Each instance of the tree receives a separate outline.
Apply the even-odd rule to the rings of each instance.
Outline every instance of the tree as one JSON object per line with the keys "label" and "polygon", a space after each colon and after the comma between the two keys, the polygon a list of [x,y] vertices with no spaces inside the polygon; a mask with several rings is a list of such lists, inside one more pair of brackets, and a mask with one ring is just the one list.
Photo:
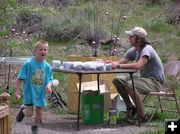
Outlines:
{"label": "tree", "polygon": [[9,30],[15,22],[14,13],[15,15],[16,4],[16,0],[0,0],[0,15],[1,13],[0,18],[0,37],[3,36],[5,36],[8,32]]}

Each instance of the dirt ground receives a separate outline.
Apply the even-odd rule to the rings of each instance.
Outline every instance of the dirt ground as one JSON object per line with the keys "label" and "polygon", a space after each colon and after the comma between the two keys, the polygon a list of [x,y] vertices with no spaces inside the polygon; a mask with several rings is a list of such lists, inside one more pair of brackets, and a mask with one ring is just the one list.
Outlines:
{"label": "dirt ground", "polygon": [[[48,111],[45,111],[43,114],[43,120],[41,126],[40,124],[39,134],[62,134],[66,133],[71,134],[71,133],[76,134],[120,134],[139,134],[140,132],[147,131],[153,131],[157,129],[152,127],[151,127],[141,124],[141,128],[137,125],[120,124],[114,125],[105,124],[101,125],[83,125],[81,121],[80,122],[80,131],[77,131],[76,128],[77,116],[75,115],[71,115],[67,114],[63,115],[57,115],[52,113]],[[11,108],[12,129],[12,134],[31,134],[31,126],[34,120],[34,116],[33,118],[24,118],[24,120],[20,123],[19,123],[15,121],[15,117],[17,113],[19,110],[19,108]]]}

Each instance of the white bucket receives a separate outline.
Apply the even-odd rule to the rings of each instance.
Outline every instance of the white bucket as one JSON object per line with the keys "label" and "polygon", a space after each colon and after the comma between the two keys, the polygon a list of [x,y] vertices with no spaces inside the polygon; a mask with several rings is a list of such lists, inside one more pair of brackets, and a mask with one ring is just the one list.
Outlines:
{"label": "white bucket", "polygon": [[116,113],[117,115],[117,110],[113,108],[112,107],[109,111],[109,124],[117,124],[117,116]]}

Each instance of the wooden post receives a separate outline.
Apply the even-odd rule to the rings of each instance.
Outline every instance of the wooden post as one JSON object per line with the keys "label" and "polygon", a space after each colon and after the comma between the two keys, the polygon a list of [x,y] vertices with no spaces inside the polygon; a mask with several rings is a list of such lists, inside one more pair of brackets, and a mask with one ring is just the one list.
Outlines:
{"label": "wooden post", "polygon": [[10,134],[11,132],[10,117],[10,95],[7,93],[5,92],[1,94],[0,97],[0,134]]}

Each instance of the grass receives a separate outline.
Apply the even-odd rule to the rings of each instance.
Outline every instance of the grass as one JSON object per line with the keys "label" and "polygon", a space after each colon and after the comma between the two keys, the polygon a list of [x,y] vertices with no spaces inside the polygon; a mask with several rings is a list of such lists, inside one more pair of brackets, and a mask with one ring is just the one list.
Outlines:
{"label": "grass", "polygon": [[[10,103],[12,107],[19,105],[21,105],[23,100],[21,99],[23,98],[18,99],[16,98],[15,93],[15,88],[13,87],[9,89],[9,94],[11,95],[10,102],[12,103]],[[2,92],[3,94],[3,89],[0,89],[0,96],[1,94]]]}
{"label": "grass", "polygon": [[[150,6],[145,6],[137,3],[133,0],[128,0],[125,6],[123,14],[129,18],[124,22],[122,29],[118,29],[119,26],[118,21],[120,12],[122,8],[122,3],[117,2],[115,6],[112,1],[108,1],[102,5],[98,5],[100,13],[97,13],[98,9],[94,10],[94,4],[96,4],[91,2],[93,1],[83,2],[76,5],[69,6],[63,9],[59,12],[58,10],[51,8],[45,8],[33,6],[33,14],[40,15],[44,16],[43,28],[48,29],[46,36],[49,42],[50,46],[50,51],[48,59],[49,63],[51,63],[52,59],[58,59],[62,61],[66,60],[68,55],[72,54],[76,54],[73,47],[88,35],[93,37],[94,35],[95,28],[101,28],[102,37],[117,34],[115,33],[119,32],[121,39],[123,45],[127,46],[127,38],[124,33],[125,30],[129,30],[135,26],[141,26],[146,28],[148,32],[148,37],[151,42],[157,42],[152,46],[155,48],[163,62],[169,61],[171,57],[180,60],[180,53],[179,55],[180,46],[179,44],[180,40],[179,35],[180,37],[179,25],[171,25],[166,22],[166,18],[164,14],[166,13],[166,9],[162,5]],[[159,134],[164,133],[164,126],[163,126],[165,118],[178,118],[178,116],[171,113],[163,113],[158,112],[152,122],[146,125],[153,126],[160,128],[154,132],[147,132],[143,133],[152,134]],[[62,85],[59,88],[67,92],[67,78],[65,74],[54,73],[54,78],[59,80]],[[14,94],[14,90],[13,88],[9,90],[12,96],[11,101],[13,105],[18,105],[22,103],[22,100],[16,100]],[[56,109],[49,106],[47,107],[58,114],[62,114],[64,112],[60,109]],[[180,99],[180,87],[178,84],[177,93],[177,98]],[[167,0],[162,0],[163,4],[167,4],[171,1]],[[23,8],[29,13],[31,13],[31,8]],[[96,22],[93,21],[94,17],[93,16],[94,14],[99,15],[96,18]],[[150,103],[155,103],[157,102],[151,98]],[[105,115],[105,119],[107,122],[108,118],[107,112]],[[105,11],[109,11],[109,15],[105,15]],[[118,116],[119,120],[121,120],[121,116]],[[63,47],[65,48],[63,50],[59,49]],[[87,52],[81,51],[82,54]],[[95,27],[94,23],[98,23]],[[147,111],[151,111],[148,108]]]}
{"label": "grass", "polygon": [[[11,100],[10,99],[11,103],[11,107],[17,106],[18,105],[22,105],[23,103],[23,99],[22,98],[18,99],[16,97],[14,91],[10,90]],[[14,90],[14,89],[13,88],[13,90]]]}
{"label": "grass", "polygon": [[158,112],[157,112],[151,122],[143,124],[146,126],[156,127],[158,129],[154,131],[146,131],[139,134],[160,134],[165,133],[165,120],[168,119],[178,119],[179,117],[179,115],[175,113],[165,112],[161,113],[160,111]]}
{"label": "grass", "polygon": [[146,131],[139,134],[164,134],[165,132],[164,128],[161,128],[155,131]]}

